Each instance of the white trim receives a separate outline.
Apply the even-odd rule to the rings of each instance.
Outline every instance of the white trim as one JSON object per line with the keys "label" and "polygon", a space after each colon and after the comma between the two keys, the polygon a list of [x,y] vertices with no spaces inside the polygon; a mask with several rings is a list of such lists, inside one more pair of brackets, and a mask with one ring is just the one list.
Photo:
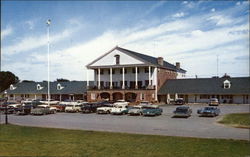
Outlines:
{"label": "white trim", "polygon": [[100,68],[98,68],[98,89],[100,89]]}
{"label": "white trim", "polygon": [[136,65],[135,70],[135,87],[137,90],[138,86],[138,70],[137,72],[138,68],[137,70],[138,67]]}
{"label": "white trim", "polygon": [[112,77],[112,68],[110,68],[110,89],[112,89],[113,88],[112,83],[113,82]]}
{"label": "white trim", "polygon": [[122,71],[122,79],[123,77],[122,84],[122,89],[125,89],[125,77],[124,72],[125,74],[125,68],[123,66]]}

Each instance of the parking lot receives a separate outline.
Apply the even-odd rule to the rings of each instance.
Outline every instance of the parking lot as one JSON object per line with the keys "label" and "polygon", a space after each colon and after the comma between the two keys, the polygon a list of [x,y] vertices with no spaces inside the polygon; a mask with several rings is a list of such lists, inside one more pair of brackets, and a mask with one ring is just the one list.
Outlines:
{"label": "parking lot", "polygon": [[[206,106],[203,104],[193,104],[189,105],[193,111],[192,116],[188,118],[172,118],[176,106],[172,105],[164,105],[160,107],[163,109],[163,113],[161,116],[151,117],[135,116],[121,115],[103,115],[92,113],[93,114],[71,113],[61,113],[51,114],[43,116],[35,116],[29,115],[23,116],[9,115],[9,123],[27,126],[34,126],[45,127],[60,128],[71,129],[90,130],[101,131],[120,132],[131,133],[160,135],[175,136],[196,137],[207,138],[215,138],[238,139],[249,140],[249,129],[233,128],[234,127],[225,126],[216,122],[219,119],[225,114],[232,113],[249,112],[249,105],[242,105],[224,104],[219,106],[221,112],[220,116],[216,117],[200,117],[197,113],[197,109]],[[1,123],[5,122],[4,121],[4,115],[1,115]]]}

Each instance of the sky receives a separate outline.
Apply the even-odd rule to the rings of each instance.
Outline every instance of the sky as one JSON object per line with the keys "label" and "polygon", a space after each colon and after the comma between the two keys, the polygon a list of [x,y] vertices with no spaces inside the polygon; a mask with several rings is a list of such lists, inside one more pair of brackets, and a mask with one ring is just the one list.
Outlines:
{"label": "sky", "polygon": [[[50,32],[50,77],[52,81],[58,78],[63,78],[71,80],[86,80],[86,65],[118,45],[118,46],[141,53],[157,57],[161,56],[170,63],[180,62],[183,69],[187,70],[186,74],[187,78],[200,77],[209,77],[216,76],[218,66],[218,75],[221,76],[226,73],[233,77],[240,77],[249,76],[249,1],[131,1],[1,1],[1,39],[2,71],[11,71],[22,80],[29,80],[40,81],[47,80],[47,27],[46,23],[47,19],[51,19]],[[90,75],[90,79],[93,79],[93,75]]]}

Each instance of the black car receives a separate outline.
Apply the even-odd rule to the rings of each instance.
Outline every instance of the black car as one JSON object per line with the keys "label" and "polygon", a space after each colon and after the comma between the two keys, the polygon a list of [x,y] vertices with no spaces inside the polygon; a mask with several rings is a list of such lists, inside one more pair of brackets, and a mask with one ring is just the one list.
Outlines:
{"label": "black car", "polygon": [[185,103],[183,99],[181,98],[179,98],[175,100],[174,104],[177,105],[184,105]]}
{"label": "black car", "polygon": [[81,107],[82,113],[95,113],[98,106],[99,107],[101,106],[97,103],[89,103],[87,104],[86,104]]}

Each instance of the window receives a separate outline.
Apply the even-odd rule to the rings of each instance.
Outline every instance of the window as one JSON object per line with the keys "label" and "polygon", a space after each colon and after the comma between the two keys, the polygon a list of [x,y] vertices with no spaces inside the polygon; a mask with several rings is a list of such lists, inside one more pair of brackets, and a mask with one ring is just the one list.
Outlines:
{"label": "window", "polygon": [[44,88],[39,84],[37,84],[37,90],[42,90]]}
{"label": "window", "polygon": [[103,75],[104,74],[104,70],[102,69],[100,69],[100,74]]}
{"label": "window", "polygon": [[[112,74],[115,74],[115,69],[112,69]],[[110,74],[110,68],[108,71],[108,74]]]}
{"label": "window", "polygon": [[144,100],[145,98],[145,94],[143,93],[141,93],[141,100]]}
{"label": "window", "polygon": [[144,68],[145,73],[149,73],[149,68],[147,67]]}
{"label": "window", "polygon": [[118,66],[120,63],[120,55],[115,55],[114,58],[115,56],[115,61]]}
{"label": "window", "polygon": [[[126,74],[127,73],[127,69],[125,67],[124,69],[124,73]],[[120,69],[120,74],[122,74],[123,73],[123,69]]]}
{"label": "window", "polygon": [[224,89],[229,89],[231,86],[231,84],[229,80],[226,80],[223,82],[224,86],[223,85]]}
{"label": "window", "polygon": [[94,100],[96,99],[96,97],[95,93],[91,93],[91,99]]}
{"label": "window", "polygon": [[57,90],[62,90],[64,88],[60,83],[58,84],[57,85]]}
{"label": "window", "polygon": [[[136,68],[132,68],[132,73],[135,73],[136,72]],[[137,73],[140,73],[140,71],[138,67],[137,69]]]}
{"label": "window", "polygon": [[208,95],[200,95],[200,99],[209,99],[211,97]]}
{"label": "window", "polygon": [[11,84],[10,86],[10,90],[15,90],[17,88],[15,87]]}

